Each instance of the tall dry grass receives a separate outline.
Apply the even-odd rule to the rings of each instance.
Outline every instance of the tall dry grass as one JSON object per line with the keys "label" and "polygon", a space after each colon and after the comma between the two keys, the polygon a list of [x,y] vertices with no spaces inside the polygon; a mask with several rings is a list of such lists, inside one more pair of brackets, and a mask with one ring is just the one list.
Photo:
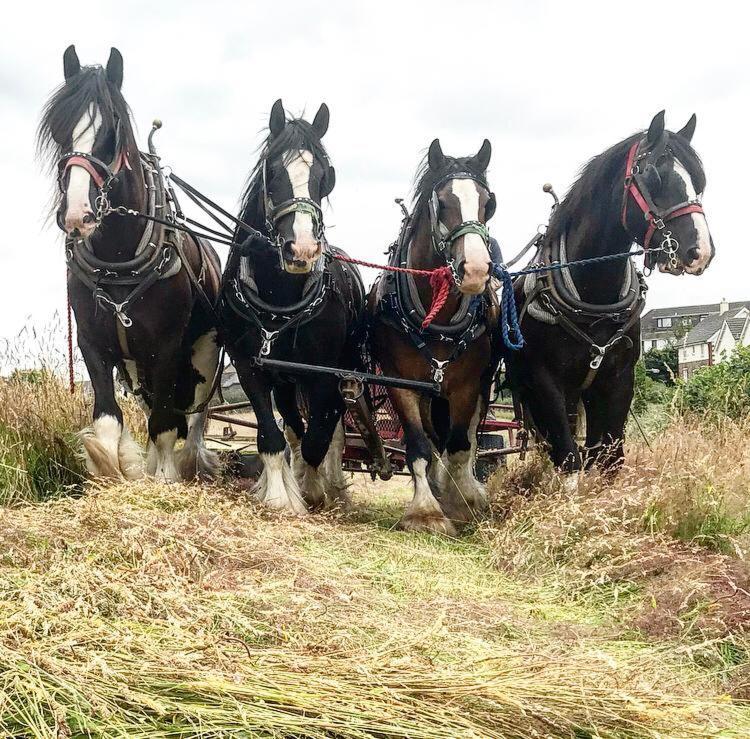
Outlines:
{"label": "tall dry grass", "polygon": [[571,490],[543,456],[537,453],[528,463],[498,473],[490,482],[495,520],[483,528],[498,567],[517,575],[556,583],[567,593],[587,597],[601,595],[633,601],[629,622],[649,635],[688,635],[700,641],[744,632],[750,622],[750,420],[715,424],[677,417],[650,444],[635,442],[629,446],[625,468],[614,478],[591,473],[581,477]]}
{"label": "tall dry grass", "polygon": [[[91,423],[92,397],[80,380],[76,382],[75,391],[71,394],[68,383],[65,357],[53,340],[58,334],[49,329],[41,332],[26,330],[13,342],[6,342],[1,365],[30,368],[9,370],[0,380],[0,505],[42,500],[80,489],[85,474],[77,432]],[[119,396],[118,401],[122,408],[127,422],[140,440],[145,438],[144,416],[133,399]]]}

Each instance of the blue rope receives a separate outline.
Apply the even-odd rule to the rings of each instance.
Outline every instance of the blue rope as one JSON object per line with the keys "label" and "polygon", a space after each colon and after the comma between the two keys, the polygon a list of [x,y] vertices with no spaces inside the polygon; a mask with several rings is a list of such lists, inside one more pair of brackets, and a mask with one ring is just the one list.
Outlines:
{"label": "blue rope", "polygon": [[[508,349],[516,351],[524,347],[524,340],[518,318],[511,274],[503,264],[493,264],[493,275],[502,283],[502,291],[500,303],[500,317],[503,342]],[[511,331],[515,338],[515,342],[510,336]]]}
{"label": "blue rope", "polygon": [[[560,270],[574,266],[598,263],[619,259],[624,259],[646,253],[644,249],[631,251],[576,260],[569,262],[561,263],[557,262],[552,264],[528,268],[511,273],[504,264],[492,263],[492,273],[502,284],[502,293],[500,302],[502,339],[507,348],[514,351],[520,350],[525,343],[518,318],[512,280],[520,276]],[[515,339],[511,339],[511,332]]]}

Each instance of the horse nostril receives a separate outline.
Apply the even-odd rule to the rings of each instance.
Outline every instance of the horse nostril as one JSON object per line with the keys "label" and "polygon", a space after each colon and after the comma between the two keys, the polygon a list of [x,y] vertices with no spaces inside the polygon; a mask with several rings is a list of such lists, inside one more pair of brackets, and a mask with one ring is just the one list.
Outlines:
{"label": "horse nostril", "polygon": [[700,256],[700,251],[698,247],[693,247],[687,251],[687,256],[690,264],[691,263],[698,260]]}
{"label": "horse nostril", "polygon": [[94,222],[94,217],[93,213],[87,213],[82,217],[82,222],[85,224],[89,224],[93,222]]}
{"label": "horse nostril", "polygon": [[293,262],[295,258],[293,250],[294,240],[286,240],[282,247],[282,255],[285,260],[289,262]]}
{"label": "horse nostril", "polygon": [[74,238],[76,238],[80,236],[80,232],[78,228],[74,228],[70,233],[70,236]]}

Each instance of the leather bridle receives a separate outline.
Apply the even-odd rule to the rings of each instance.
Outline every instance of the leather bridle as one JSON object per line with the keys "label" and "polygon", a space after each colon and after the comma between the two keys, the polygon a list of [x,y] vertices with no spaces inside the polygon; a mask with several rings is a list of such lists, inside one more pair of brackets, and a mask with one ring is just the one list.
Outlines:
{"label": "leather bridle", "polygon": [[98,225],[111,209],[108,196],[109,192],[114,185],[120,172],[124,169],[131,170],[126,148],[121,141],[121,124],[118,120],[116,127],[115,140],[115,156],[109,165],[90,153],[73,151],[64,154],[58,161],[58,186],[62,194],[66,192],[66,179],[68,170],[75,166],[82,168],[90,175],[98,191],[94,205],[95,211],[95,221]]}
{"label": "leather bridle", "polygon": [[[694,213],[705,214],[699,199],[687,200],[662,210],[656,205],[645,181],[644,173],[647,165],[654,165],[663,152],[669,151],[666,134],[650,148],[645,137],[634,143],[629,150],[625,172],[622,211],[621,217],[622,225],[635,241],[642,246],[645,252],[644,262],[646,269],[652,269],[654,265],[654,253],[663,252],[667,255],[669,270],[678,269],[677,253],[679,248],[679,242],[667,228],[669,222],[682,216]],[[641,211],[646,222],[646,231],[642,234],[633,234],[627,223],[628,206],[632,198]],[[652,240],[657,231],[661,239],[658,247],[651,247]]]}
{"label": "leather bridle", "polygon": [[433,248],[442,258],[451,271],[452,276],[456,285],[460,287],[461,281],[452,251],[453,245],[459,238],[468,234],[476,234],[480,236],[487,250],[490,263],[491,261],[490,237],[487,225],[477,220],[464,221],[448,231],[439,219],[440,205],[438,191],[445,183],[457,179],[468,179],[474,181],[488,192],[491,201],[494,201],[494,193],[491,193],[487,184],[484,180],[468,171],[451,172],[437,181],[433,187],[428,204],[429,209],[431,236]]}
{"label": "leather bridle", "polygon": [[[281,235],[277,229],[277,224],[282,218],[290,214],[301,213],[310,215],[316,240],[322,245],[325,241],[325,228],[321,206],[311,198],[301,197],[293,197],[278,204],[274,205],[268,192],[266,163],[264,161],[262,171],[262,193],[265,222],[269,237],[279,250],[284,246]],[[279,256],[283,261],[283,256]]]}

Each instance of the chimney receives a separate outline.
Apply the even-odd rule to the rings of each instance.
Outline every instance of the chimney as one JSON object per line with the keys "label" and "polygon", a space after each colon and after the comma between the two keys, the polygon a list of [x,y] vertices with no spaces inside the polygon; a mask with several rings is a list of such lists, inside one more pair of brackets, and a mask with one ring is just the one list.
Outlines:
{"label": "chimney", "polygon": [[729,302],[724,298],[722,298],[719,308],[719,314],[722,315],[728,312],[729,310]]}

